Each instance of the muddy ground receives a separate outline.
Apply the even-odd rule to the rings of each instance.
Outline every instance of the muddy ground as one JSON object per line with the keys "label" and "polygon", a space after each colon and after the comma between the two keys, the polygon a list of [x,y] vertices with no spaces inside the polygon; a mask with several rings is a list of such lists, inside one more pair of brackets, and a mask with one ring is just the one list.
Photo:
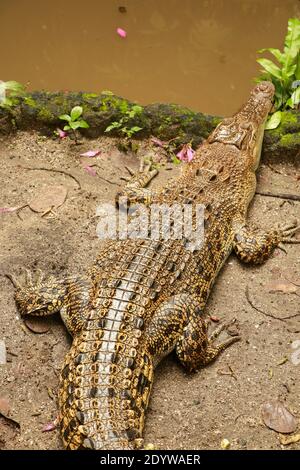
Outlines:
{"label": "muddy ground", "polygon": [[[63,275],[68,272],[80,272],[90,265],[100,246],[96,233],[96,206],[103,202],[112,202],[118,189],[124,184],[120,177],[126,175],[125,164],[138,169],[138,158],[133,154],[127,155],[117,150],[114,140],[84,141],[77,147],[67,139],[60,141],[42,137],[35,133],[21,133],[0,141],[0,207],[15,207],[40,202],[41,192],[45,195],[51,186],[63,186],[69,191],[65,202],[52,212],[38,213],[25,206],[20,212],[0,213],[0,339],[5,341],[7,349],[7,365],[0,365],[0,403],[2,413],[19,423],[20,429],[4,418],[0,418],[0,446],[4,449],[62,449],[58,430],[42,432],[44,426],[55,419],[57,413],[56,398],[59,371],[64,357],[70,346],[70,339],[58,315],[44,320],[50,331],[38,335],[29,330],[20,319],[14,301],[12,284],[3,274],[10,272],[20,273],[22,267]],[[230,347],[215,363],[195,374],[186,374],[174,356],[168,357],[158,368],[146,422],[145,443],[152,443],[158,449],[219,449],[223,438],[229,439],[231,449],[281,449],[279,434],[266,427],[261,418],[261,407],[265,402],[279,398],[296,417],[300,417],[299,398],[300,394],[299,365],[293,364],[291,343],[300,339],[300,313],[299,304],[300,286],[299,245],[288,245],[285,253],[277,249],[271,259],[261,267],[244,266],[232,254],[217,281],[207,307],[207,314],[226,319],[237,318],[242,341]],[[256,195],[249,218],[259,226],[270,228],[279,222],[285,224],[300,218],[300,202]],[[262,164],[259,173],[259,189],[268,191],[299,194],[299,168],[294,163],[278,164],[275,159],[270,164]],[[84,169],[79,153],[95,148],[101,149],[101,155],[89,160],[97,174],[93,176]],[[179,170],[170,163],[153,184],[157,186]],[[269,283],[282,279],[284,292],[270,292]],[[36,168],[64,170],[75,177],[77,181],[68,175]],[[247,300],[245,293],[247,285],[251,301],[262,313],[252,307]],[[283,448],[300,449],[300,442]],[[139,153],[150,153],[146,146]]]}

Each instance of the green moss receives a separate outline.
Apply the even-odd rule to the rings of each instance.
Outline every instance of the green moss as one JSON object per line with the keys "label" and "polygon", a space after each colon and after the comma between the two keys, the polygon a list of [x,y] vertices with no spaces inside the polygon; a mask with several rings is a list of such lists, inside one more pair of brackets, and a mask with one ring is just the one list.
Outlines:
{"label": "green moss", "polygon": [[54,117],[50,110],[46,107],[42,107],[44,108],[41,108],[37,115],[38,120],[42,121],[49,122],[53,121]]}
{"label": "green moss", "polygon": [[37,106],[37,104],[33,98],[29,96],[26,96],[24,99],[24,103],[29,106],[33,108],[36,108]]}
{"label": "green moss", "polygon": [[128,109],[128,105],[127,101],[118,97],[114,95],[101,94],[101,100],[100,111],[105,112],[109,111],[110,110],[119,110],[122,112],[123,109]]}
{"label": "green moss", "polygon": [[95,93],[83,93],[82,95],[83,99],[89,100],[90,99],[96,98],[99,96]]}
{"label": "green moss", "polygon": [[222,118],[220,117],[213,117],[212,120],[212,126],[215,127],[222,121]]}
{"label": "green moss", "polygon": [[286,134],[281,137],[279,144],[284,147],[289,147],[289,148],[293,146],[299,146],[300,144],[300,133],[295,133],[293,134]]}
{"label": "green moss", "polygon": [[281,115],[281,125],[284,126],[285,124],[292,123],[297,123],[297,115],[290,112],[284,111],[283,111]]}
{"label": "green moss", "polygon": [[67,113],[67,111],[69,107],[69,101],[65,98],[66,97],[62,94],[59,95],[54,97],[52,101],[53,103],[59,107],[64,109]]}
{"label": "green moss", "polygon": [[99,110],[102,112],[106,112],[108,111],[108,107],[107,103],[106,103],[103,101],[100,106]]}

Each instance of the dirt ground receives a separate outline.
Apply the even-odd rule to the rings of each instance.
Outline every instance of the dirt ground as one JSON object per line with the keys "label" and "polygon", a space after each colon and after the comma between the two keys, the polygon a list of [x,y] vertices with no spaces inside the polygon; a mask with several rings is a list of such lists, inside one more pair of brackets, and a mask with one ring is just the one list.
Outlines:
{"label": "dirt ground", "polygon": [[[112,202],[117,190],[125,183],[119,178],[126,175],[125,164],[138,169],[138,159],[134,154],[127,155],[117,150],[114,140],[103,138],[93,141],[83,140],[81,145],[76,146],[67,139],[61,141],[45,138],[35,133],[20,133],[0,141],[0,207],[15,207],[40,202],[41,192],[45,195],[51,186],[61,186],[69,190],[65,202],[52,212],[40,213],[34,212],[27,206],[18,212],[0,213],[0,340],[4,340],[7,348],[7,365],[0,365],[0,412],[20,424],[20,429],[11,421],[0,416],[0,446],[4,449],[62,449],[58,430],[42,432],[44,426],[57,416],[56,393],[60,368],[71,341],[58,315],[42,320],[50,329],[43,334],[36,334],[28,329],[18,315],[14,301],[14,289],[5,273],[20,273],[23,267],[62,275],[68,272],[80,272],[90,265],[100,246],[96,233],[96,206],[103,202]],[[242,341],[231,346],[215,363],[195,374],[187,374],[172,354],[158,367],[146,421],[145,442],[152,443],[156,449],[220,449],[222,439],[229,439],[231,449],[281,449],[279,434],[265,426],[261,417],[261,408],[264,403],[279,398],[296,417],[300,417],[299,398],[300,394],[299,365],[293,364],[291,343],[300,339],[300,311],[299,306],[300,284],[299,245],[286,245],[286,253],[278,249],[265,265],[258,267],[243,266],[232,254],[219,276],[207,307],[207,314],[226,319],[237,318]],[[300,218],[300,202],[256,195],[249,218],[259,226],[270,228],[278,223],[286,224]],[[294,163],[278,164],[274,158],[271,164],[261,164],[258,181],[260,190],[299,194],[299,168]],[[88,160],[97,174],[93,176],[85,170],[79,154],[85,151],[100,148],[100,156]],[[169,164],[153,184],[158,185],[175,174],[178,169]],[[277,286],[281,279],[284,292],[271,292],[270,283]],[[289,449],[300,449],[300,442],[283,447]],[[260,312],[250,305],[245,294],[247,285],[251,302]],[[74,176],[46,170],[41,168],[62,170]],[[151,151],[145,145],[140,154]]]}

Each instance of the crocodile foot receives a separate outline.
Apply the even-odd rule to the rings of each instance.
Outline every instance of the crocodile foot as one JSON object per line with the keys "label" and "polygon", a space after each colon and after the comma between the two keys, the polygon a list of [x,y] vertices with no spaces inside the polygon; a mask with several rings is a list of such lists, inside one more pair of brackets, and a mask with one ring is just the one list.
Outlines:
{"label": "crocodile foot", "polygon": [[208,334],[208,345],[219,352],[216,353],[218,354],[232,344],[240,340],[242,336],[236,335],[237,336],[232,336],[220,344],[214,345],[215,340],[217,339],[221,332],[225,330],[230,326],[236,323],[236,319],[232,319],[231,321],[222,323],[215,328],[209,336]]}
{"label": "crocodile foot", "polygon": [[127,200],[130,206],[134,204],[142,203],[147,205],[150,204],[153,196],[153,192],[145,188],[150,182],[158,173],[158,169],[152,169],[152,163],[146,162],[144,158],[141,161],[140,167],[138,172],[134,172],[133,170],[128,167],[125,167],[131,176],[128,178],[123,178],[127,183],[122,191],[118,192],[116,196],[116,206],[122,208],[124,205],[124,198],[126,202],[125,206],[127,207]]}
{"label": "crocodile foot", "polygon": [[16,289],[21,290],[27,290],[28,288],[32,288],[36,286],[41,287],[44,278],[44,274],[43,273],[40,269],[36,270],[36,277],[34,280],[32,273],[26,268],[24,268],[24,275],[18,276],[14,274],[8,273],[5,274],[6,277],[9,278],[12,283]]}
{"label": "crocodile foot", "polygon": [[21,315],[28,315],[42,316],[51,314],[57,312],[61,306],[61,300],[65,291],[65,287],[53,276],[45,277],[41,270],[38,269],[34,275],[25,267],[23,275],[17,276],[14,274],[5,274],[10,279],[16,290],[15,293],[15,300]]}

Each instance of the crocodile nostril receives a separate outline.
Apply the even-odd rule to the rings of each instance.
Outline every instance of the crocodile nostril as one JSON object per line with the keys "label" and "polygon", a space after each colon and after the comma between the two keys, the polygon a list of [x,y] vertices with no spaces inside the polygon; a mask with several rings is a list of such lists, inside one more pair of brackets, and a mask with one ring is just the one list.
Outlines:
{"label": "crocodile nostril", "polygon": [[273,93],[274,91],[274,85],[270,82],[266,81],[264,82],[260,82],[262,83],[258,84],[256,90],[265,93]]}
{"label": "crocodile nostril", "polygon": [[266,91],[268,89],[268,85],[264,83],[261,83],[258,87],[259,90],[262,91]]}

